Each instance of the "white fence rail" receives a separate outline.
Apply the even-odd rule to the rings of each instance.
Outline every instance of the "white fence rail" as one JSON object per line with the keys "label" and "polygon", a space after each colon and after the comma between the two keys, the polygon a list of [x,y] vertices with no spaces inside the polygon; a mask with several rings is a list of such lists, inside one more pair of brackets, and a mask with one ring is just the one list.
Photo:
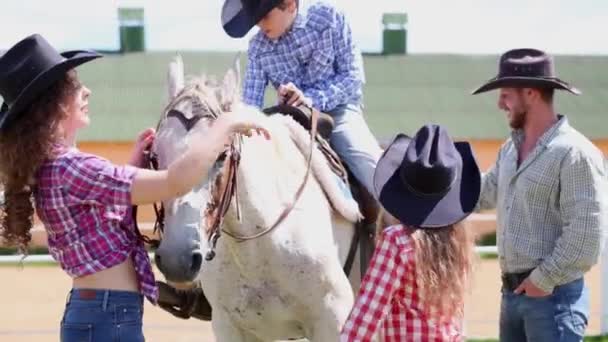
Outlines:
{"label": "white fence rail", "polygon": [[[42,255],[29,255],[24,258],[23,255],[8,255],[0,256],[0,264],[10,264],[21,263],[25,264],[46,263],[56,263],[52,256],[47,254]],[[477,246],[475,250],[480,254],[497,254],[497,246]],[[153,253],[149,253],[150,260],[154,261]]]}

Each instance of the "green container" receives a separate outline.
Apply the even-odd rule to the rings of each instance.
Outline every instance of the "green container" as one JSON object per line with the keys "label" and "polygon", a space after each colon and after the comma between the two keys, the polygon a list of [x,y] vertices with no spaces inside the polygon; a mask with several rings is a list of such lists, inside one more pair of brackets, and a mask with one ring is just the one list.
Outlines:
{"label": "green container", "polygon": [[120,48],[122,53],[133,52],[141,52],[145,50],[145,37],[144,12],[143,8],[119,8],[120,38]]}
{"label": "green container", "polygon": [[145,50],[145,43],[144,28],[139,26],[120,26],[120,40],[121,52],[125,53],[130,52],[141,52]]}
{"label": "green container", "polygon": [[386,13],[383,15],[382,22],[384,27],[383,32],[383,54],[407,54],[407,30],[406,26],[407,22],[407,13]]}
{"label": "green container", "polygon": [[407,46],[407,29],[392,30],[386,29],[383,32],[383,54],[406,54],[407,52],[406,46]]}

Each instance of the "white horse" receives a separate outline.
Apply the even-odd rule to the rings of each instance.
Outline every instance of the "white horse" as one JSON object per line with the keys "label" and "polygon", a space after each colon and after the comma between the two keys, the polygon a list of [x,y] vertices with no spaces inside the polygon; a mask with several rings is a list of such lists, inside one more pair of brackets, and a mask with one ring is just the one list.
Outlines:
{"label": "white horse", "polygon": [[[158,156],[159,168],[164,168],[182,153],[189,134],[204,134],[217,116],[236,111],[247,111],[269,129],[271,141],[259,136],[247,137],[237,136],[216,163],[205,182],[183,197],[163,203],[165,210],[165,226],[162,240],[155,256],[157,266],[170,284],[183,288],[201,285],[213,309],[212,327],[217,341],[266,341],[300,338],[323,342],[338,341],[340,331],[352,307],[360,279],[359,267],[354,266],[349,279],[342,270],[354,232],[354,224],[361,216],[356,201],[344,196],[322,154],[316,148],[312,154],[311,174],[294,208],[287,210],[306,174],[311,135],[291,118],[283,115],[266,116],[257,109],[243,105],[240,101],[238,65],[227,72],[221,85],[203,79],[191,79],[185,85],[182,60],[178,57],[169,64],[169,104],[161,118],[153,150]],[[218,231],[222,235],[211,254]],[[286,214],[284,220],[274,227],[279,217]]]}

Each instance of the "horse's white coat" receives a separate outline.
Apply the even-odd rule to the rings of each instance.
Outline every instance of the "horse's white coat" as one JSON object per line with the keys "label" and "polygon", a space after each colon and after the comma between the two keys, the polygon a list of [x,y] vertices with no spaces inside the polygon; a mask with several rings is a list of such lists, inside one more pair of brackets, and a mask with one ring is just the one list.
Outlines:
{"label": "horse's white coat", "polygon": [[[313,161],[313,174],[296,206],[282,224],[269,234],[257,239],[240,243],[224,234],[218,241],[215,259],[204,261],[197,277],[213,307],[213,328],[217,341],[267,341],[303,337],[320,342],[337,341],[340,330],[351,309],[360,276],[357,261],[351,274],[352,288],[342,269],[354,231],[353,222],[360,217],[357,206],[341,197],[337,186],[329,174],[329,168],[323,164],[320,153],[316,152]],[[237,219],[234,200],[224,220],[223,229],[240,234],[251,235],[273,224],[287,203],[291,201],[305,174],[308,143],[304,129],[292,120],[281,116],[267,117],[256,109],[239,104],[238,69],[228,72],[221,87],[215,89],[198,80],[198,88],[202,91],[205,105],[211,108],[228,108],[232,111],[246,110],[269,130],[272,138],[268,141],[259,136],[244,138],[238,175],[238,198],[241,210],[241,222]],[[205,253],[209,248],[201,214],[209,199],[209,189],[217,172],[211,172],[208,183],[201,185],[182,198],[167,203],[165,235],[158,251],[167,265],[178,265],[181,260],[169,260],[197,250]],[[165,167],[184,150],[186,131],[177,119],[169,118],[161,123],[154,148],[158,155],[161,168]],[[192,85],[193,80],[184,86],[183,65],[179,57],[170,63],[168,89],[170,101],[184,88]],[[176,103],[176,107],[189,117],[194,109],[190,100]],[[189,134],[204,134],[210,122],[202,121]],[[180,271],[164,269],[165,276]]]}

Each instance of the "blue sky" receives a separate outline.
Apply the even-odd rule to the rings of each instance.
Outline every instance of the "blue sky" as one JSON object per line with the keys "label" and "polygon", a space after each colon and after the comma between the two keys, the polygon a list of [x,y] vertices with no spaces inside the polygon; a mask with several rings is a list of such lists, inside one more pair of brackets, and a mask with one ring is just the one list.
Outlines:
{"label": "blue sky", "polygon": [[[604,0],[377,0],[328,0],[344,10],[350,20],[356,40],[363,51],[376,52],[381,50],[381,17],[383,12],[397,11],[408,13],[408,50],[414,53],[500,53],[510,48],[527,46],[541,48],[556,54],[608,54],[608,1]],[[34,32],[41,32],[59,49],[83,48],[118,49],[117,6],[144,6],[146,18],[146,45],[149,50],[245,50],[247,45],[246,39],[235,40],[228,37],[220,27],[219,16],[223,0],[18,0],[10,0],[10,4],[3,4],[0,17],[3,29],[0,38],[0,49],[5,49],[23,37]],[[301,0],[308,4],[314,0]]]}

